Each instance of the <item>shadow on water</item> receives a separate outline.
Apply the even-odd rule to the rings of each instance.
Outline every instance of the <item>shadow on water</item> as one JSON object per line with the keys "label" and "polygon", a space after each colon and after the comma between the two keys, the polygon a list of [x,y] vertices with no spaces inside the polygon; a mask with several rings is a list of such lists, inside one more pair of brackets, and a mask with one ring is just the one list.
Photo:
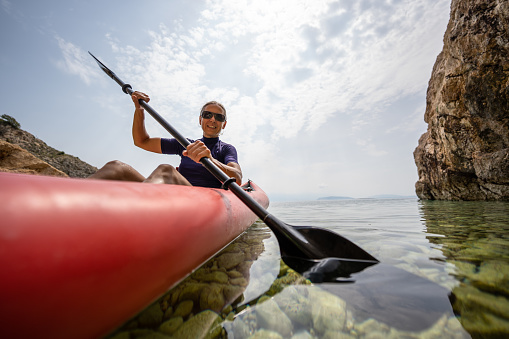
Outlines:
{"label": "shadow on water", "polygon": [[432,326],[445,314],[453,315],[449,297],[449,291],[443,287],[429,280],[390,265],[380,263],[376,264],[369,262],[335,259],[331,258],[323,260],[305,260],[297,258],[283,258],[285,262],[315,284],[346,301],[352,310],[357,321],[362,321],[372,318],[397,329],[409,331],[422,331]]}
{"label": "shadow on water", "polygon": [[454,275],[459,284],[453,288],[453,292],[456,297],[452,304],[455,312],[459,317],[461,324],[473,337],[486,338],[507,338],[509,334],[509,202],[466,202],[422,201],[419,207],[421,215],[426,225],[429,241],[439,247],[445,257],[447,262],[454,265]]}

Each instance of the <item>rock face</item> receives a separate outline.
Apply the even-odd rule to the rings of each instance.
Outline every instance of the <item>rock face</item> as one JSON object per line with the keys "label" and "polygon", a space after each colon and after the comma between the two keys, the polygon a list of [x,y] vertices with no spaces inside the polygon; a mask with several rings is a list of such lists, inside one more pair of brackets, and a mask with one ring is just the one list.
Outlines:
{"label": "rock face", "polygon": [[0,120],[0,171],[4,171],[29,174],[35,174],[55,176],[66,176],[78,178],[85,178],[97,171],[96,167],[92,166],[76,157],[66,154],[51,147],[31,134],[18,128],[16,128]]}
{"label": "rock face", "polygon": [[16,145],[0,140],[0,171],[15,173],[44,175],[51,176],[67,177],[67,175],[45,162],[36,157],[29,152]]}
{"label": "rock face", "polygon": [[422,199],[453,200],[509,200],[509,0],[452,0],[450,20],[444,38],[444,46],[436,61],[428,87],[425,120],[428,124],[428,131],[421,136],[414,155],[419,175],[415,193]]}

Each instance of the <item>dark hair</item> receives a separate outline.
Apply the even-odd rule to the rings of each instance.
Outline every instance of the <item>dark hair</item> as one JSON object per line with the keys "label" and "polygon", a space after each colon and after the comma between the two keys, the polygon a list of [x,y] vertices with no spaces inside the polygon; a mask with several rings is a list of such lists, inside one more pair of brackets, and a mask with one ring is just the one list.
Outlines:
{"label": "dark hair", "polygon": [[210,101],[206,103],[205,103],[202,108],[200,112],[200,114],[204,111],[205,107],[209,105],[215,105],[221,108],[225,116],[225,121],[226,119],[226,110],[222,104],[216,101]]}

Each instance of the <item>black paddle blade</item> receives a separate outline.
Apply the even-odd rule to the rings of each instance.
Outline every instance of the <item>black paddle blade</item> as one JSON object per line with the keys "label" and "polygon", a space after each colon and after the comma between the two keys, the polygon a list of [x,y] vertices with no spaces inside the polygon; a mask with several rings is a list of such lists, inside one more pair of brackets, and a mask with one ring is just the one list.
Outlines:
{"label": "black paddle blade", "polygon": [[312,257],[302,253],[299,247],[293,242],[289,241],[287,237],[279,236],[277,232],[274,232],[279,241],[281,253],[283,257],[291,257],[315,259],[336,258],[370,262],[375,263],[379,262],[376,258],[349,240],[332,231],[318,227],[308,226],[293,226],[285,224],[286,227],[290,227],[297,231],[309,243],[304,245],[318,249],[321,255]]}
{"label": "black paddle blade", "polygon": [[89,51],[88,53],[93,57],[101,69],[107,74],[108,74],[111,78],[114,73],[108,68],[100,61]]}

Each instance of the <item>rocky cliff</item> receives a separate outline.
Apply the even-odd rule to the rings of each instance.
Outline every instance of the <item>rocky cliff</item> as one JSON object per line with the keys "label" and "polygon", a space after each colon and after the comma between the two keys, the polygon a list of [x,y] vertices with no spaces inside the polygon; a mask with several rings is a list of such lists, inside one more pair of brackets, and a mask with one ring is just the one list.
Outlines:
{"label": "rocky cliff", "polygon": [[66,176],[78,178],[85,178],[97,171],[96,167],[92,166],[76,157],[66,154],[51,147],[41,140],[29,133],[12,124],[0,119],[0,171],[5,171],[19,173],[59,176]]}
{"label": "rocky cliff", "polygon": [[416,186],[416,194],[422,199],[459,200],[509,200],[509,0],[452,0],[450,20],[444,38],[444,46],[436,61],[428,87],[425,120],[428,124],[427,132],[422,135],[414,154],[419,176]]}

